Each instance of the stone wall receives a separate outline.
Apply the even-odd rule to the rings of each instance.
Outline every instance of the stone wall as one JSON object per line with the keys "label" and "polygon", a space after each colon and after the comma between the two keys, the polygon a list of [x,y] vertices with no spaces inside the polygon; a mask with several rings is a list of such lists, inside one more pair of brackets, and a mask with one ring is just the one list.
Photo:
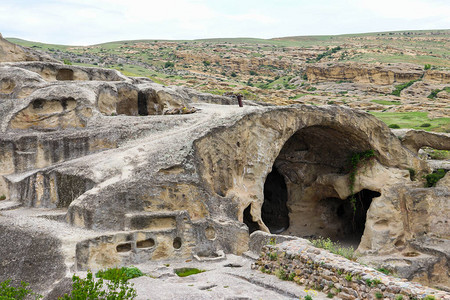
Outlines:
{"label": "stone wall", "polygon": [[[402,279],[386,275],[376,270],[349,260],[324,250],[313,247],[309,241],[302,239],[288,240],[276,245],[267,245],[262,248],[261,256],[252,267],[263,272],[277,275],[281,279],[294,281],[299,284],[323,291],[341,299],[401,299],[405,300],[416,299],[450,299],[450,293],[433,289]],[[430,295],[436,298],[425,298]]]}

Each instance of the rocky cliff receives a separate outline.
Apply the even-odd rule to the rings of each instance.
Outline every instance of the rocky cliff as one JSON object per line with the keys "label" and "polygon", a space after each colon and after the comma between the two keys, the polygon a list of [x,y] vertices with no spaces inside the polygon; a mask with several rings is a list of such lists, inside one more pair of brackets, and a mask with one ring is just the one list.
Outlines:
{"label": "rocky cliff", "polygon": [[336,81],[346,81],[364,83],[369,83],[379,85],[391,85],[395,83],[402,83],[422,79],[426,82],[442,84],[446,84],[450,83],[450,73],[445,71],[433,70],[425,70],[421,66],[410,64],[401,64],[397,63],[387,64],[348,63],[347,63],[322,63],[318,64],[307,64],[305,73],[309,81],[313,82]]}

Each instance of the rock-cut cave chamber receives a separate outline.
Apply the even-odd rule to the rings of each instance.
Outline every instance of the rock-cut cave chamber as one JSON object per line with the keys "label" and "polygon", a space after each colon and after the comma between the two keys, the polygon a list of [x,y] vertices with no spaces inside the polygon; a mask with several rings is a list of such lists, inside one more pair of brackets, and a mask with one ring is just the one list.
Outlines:
{"label": "rock-cut cave chamber", "polygon": [[[364,189],[356,192],[353,197],[355,203],[353,207],[351,196],[341,199],[331,184],[320,179],[325,176],[329,178],[344,176],[350,172],[350,155],[371,148],[366,141],[351,133],[334,128],[319,126],[311,126],[298,131],[285,143],[265,180],[264,187],[264,201],[261,211],[262,220],[271,233],[291,235],[312,238],[322,237],[337,241],[345,245],[358,246],[365,229],[366,215],[373,198],[381,196],[380,192]],[[258,223],[251,221],[250,206],[244,212],[244,221],[249,228],[250,233],[259,229]]]}

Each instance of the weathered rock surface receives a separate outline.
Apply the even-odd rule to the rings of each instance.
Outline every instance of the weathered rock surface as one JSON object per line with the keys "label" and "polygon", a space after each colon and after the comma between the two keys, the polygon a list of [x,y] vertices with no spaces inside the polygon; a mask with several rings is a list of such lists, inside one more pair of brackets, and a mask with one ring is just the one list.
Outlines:
{"label": "weathered rock surface", "polygon": [[[398,139],[388,127],[371,115],[344,107],[295,105],[286,107],[270,106],[249,102],[241,109],[230,98],[201,93],[182,87],[165,87],[144,78],[129,78],[115,71],[38,62],[0,63],[1,96],[0,102],[0,191],[8,200],[0,214],[0,224],[17,235],[38,236],[41,231],[51,240],[54,253],[62,253],[63,264],[58,256],[50,258],[65,266],[64,272],[56,272],[52,282],[62,279],[65,272],[141,263],[145,261],[192,257],[209,258],[217,256],[218,251],[240,255],[249,249],[249,231],[257,230],[302,236],[357,237],[361,254],[386,254],[404,251],[414,241],[429,236],[447,239],[444,226],[450,210],[445,206],[449,187],[419,188],[421,183],[411,180],[408,169],[415,169],[418,178],[429,171],[428,165]],[[352,189],[349,184],[351,154],[373,149],[374,158],[359,166]],[[353,215],[349,197],[356,192],[363,205],[357,205],[357,214]],[[51,289],[52,283],[29,279],[42,290]],[[10,267],[17,269],[17,264],[6,262],[0,280],[4,279]],[[11,242],[2,250],[12,253],[17,245]],[[13,235],[1,230],[0,237]]]}
{"label": "weathered rock surface", "polygon": [[334,81],[347,81],[363,83],[369,83],[379,85],[388,85],[422,79],[426,82],[438,84],[446,84],[450,83],[450,73],[445,71],[435,70],[425,70],[420,66],[412,64],[402,64],[398,63],[390,64],[346,63],[320,63],[316,64],[307,64],[305,73],[309,81],[313,82]]}
{"label": "weathered rock surface", "polygon": [[4,39],[0,33],[0,62],[6,62],[29,61],[41,61],[54,62],[58,62],[58,61],[45,53],[40,52],[14,44]]}

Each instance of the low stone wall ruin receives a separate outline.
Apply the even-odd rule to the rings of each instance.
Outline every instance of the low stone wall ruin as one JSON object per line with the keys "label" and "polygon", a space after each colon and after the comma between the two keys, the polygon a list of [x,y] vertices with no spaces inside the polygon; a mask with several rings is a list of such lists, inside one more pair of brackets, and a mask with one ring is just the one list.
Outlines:
{"label": "low stone wall ruin", "polygon": [[252,267],[263,272],[277,275],[281,279],[294,281],[299,284],[328,293],[341,299],[401,299],[405,300],[420,299],[450,299],[450,293],[429,288],[416,283],[386,275],[376,270],[331,253],[325,250],[313,247],[311,243],[304,239],[293,239],[274,245],[264,245],[260,257]]}

